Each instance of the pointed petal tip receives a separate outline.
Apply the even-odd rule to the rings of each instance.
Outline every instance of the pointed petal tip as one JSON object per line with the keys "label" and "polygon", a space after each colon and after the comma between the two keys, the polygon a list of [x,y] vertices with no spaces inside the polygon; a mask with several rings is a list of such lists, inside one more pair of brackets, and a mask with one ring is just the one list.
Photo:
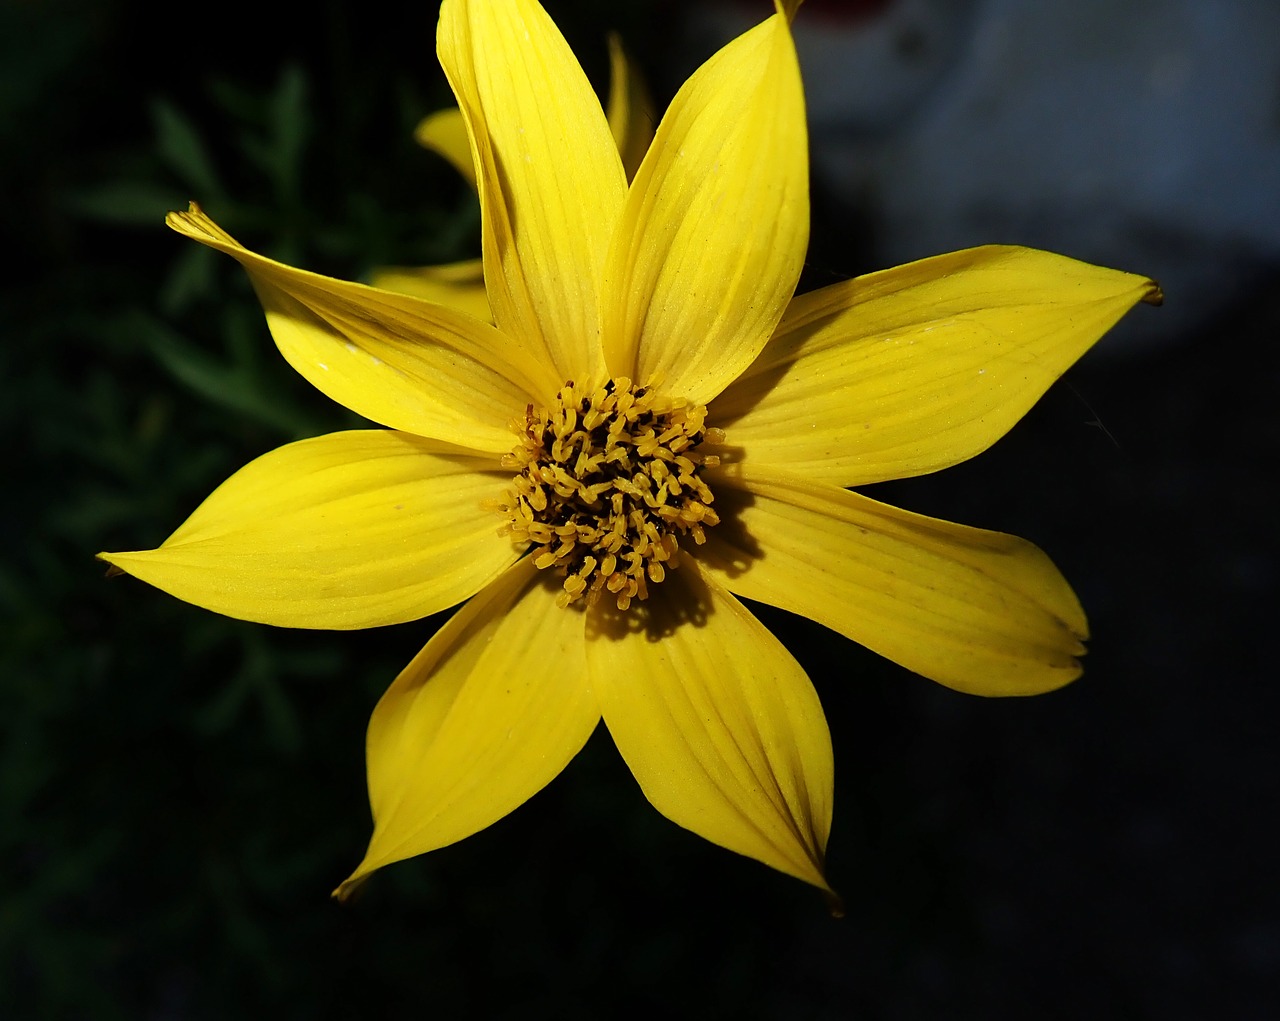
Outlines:
{"label": "pointed petal tip", "polygon": [[1014,246],[988,245],[932,257],[810,291],[793,299],[778,329],[760,357],[717,398],[711,415],[758,464],[767,463],[845,488],[927,474],[977,456],[1006,434],[1060,377],[1138,303],[1160,304],[1163,296],[1158,282],[1145,276],[1092,265],[1048,252]]}
{"label": "pointed petal tip", "polygon": [[194,218],[207,219],[202,209],[195,200],[189,200],[188,207],[186,211],[173,210],[167,213],[165,219],[166,224],[175,229],[180,229],[182,225]]}
{"label": "pointed petal tip", "polygon": [[493,525],[475,510],[501,481],[487,456],[466,457],[411,436],[389,430],[353,430],[297,441],[257,458],[218,487],[158,549],[103,554],[104,559],[142,581],[187,602],[229,616],[278,626],[348,630],[413,620],[461,602],[502,574],[521,552],[497,539]]}
{"label": "pointed petal tip", "polygon": [[581,614],[561,612],[555,605],[558,591],[525,557],[462,607],[401,673],[374,709],[367,736],[367,773],[374,828],[364,859],[334,895],[343,900],[369,875],[387,865],[458,843],[514,811],[559,775],[597,727],[601,716],[588,687]]}
{"label": "pointed petal tip", "polygon": [[736,539],[732,530],[716,529],[698,563],[736,594],[798,613],[829,627],[918,674],[962,692],[987,696],[1036,694],[1060,688],[1080,675],[1088,620],[1068,582],[1044,552],[1023,539],[912,514],[846,490],[803,482],[766,468],[737,466],[737,474],[713,476],[730,483],[716,493],[720,515],[732,519],[749,540]]}
{"label": "pointed petal tip", "polygon": [[[665,577],[661,598],[647,600],[636,623],[615,641],[587,641],[593,688],[614,743],[650,803],[670,821],[724,848],[752,859],[828,893],[823,864],[831,817],[833,770],[830,736],[817,694],[800,666],[780,642],[738,600],[703,576],[697,560],[690,559]],[[598,624],[604,614],[592,611]]]}
{"label": "pointed petal tip", "polygon": [[1044,695],[1058,691],[1070,685],[1083,675],[1083,665],[1077,657],[1082,657],[1085,653],[1084,647],[1080,647],[1066,664],[1050,664],[1051,669],[1037,677],[1034,682],[1028,683],[1020,687],[1003,687],[998,689],[986,690],[977,686],[966,688],[953,687],[963,693],[986,698],[1014,698]]}
{"label": "pointed petal tip", "polygon": [[779,14],[784,15],[789,23],[793,22],[799,8],[804,0],[775,0],[775,8]]}
{"label": "pointed petal tip", "polygon": [[104,578],[114,578],[126,575],[128,573],[113,562],[112,558],[114,554],[102,552],[95,555],[95,559],[101,561],[107,565],[106,569],[104,573]]}
{"label": "pointed petal tip", "polygon": [[824,903],[831,918],[836,919],[841,919],[845,917],[846,912],[844,903],[842,897],[829,887],[820,891]]}
{"label": "pointed petal tip", "polygon": [[237,242],[205,213],[198,203],[191,200],[186,211],[171,211],[166,215],[165,222],[168,227],[185,236],[205,244],[213,242],[240,247]]}
{"label": "pointed petal tip", "polygon": [[809,860],[811,871],[796,871],[789,874],[812,886],[818,893],[831,918],[842,918],[847,914],[843,897],[828,882],[825,865],[826,840],[819,841],[816,853],[811,853]]}
{"label": "pointed petal tip", "polygon": [[796,877],[807,883],[816,889],[827,911],[832,918],[844,918],[846,911],[843,897],[828,882],[825,866],[826,841],[822,840],[819,845],[818,854],[810,859],[813,870],[813,875],[801,875],[797,873]]}
{"label": "pointed petal tip", "polygon": [[330,894],[331,898],[341,904],[354,903],[362,894],[366,883],[372,873],[365,870],[363,864],[359,867]]}
{"label": "pointed petal tip", "polygon": [[1083,675],[1084,667],[1082,660],[1088,652],[1085,642],[1088,637],[1087,625],[1076,626],[1074,622],[1062,621],[1062,642],[1051,658],[1043,663],[1043,669],[1023,674],[1020,683],[986,686],[981,683],[974,683],[964,686],[949,684],[953,689],[963,693],[986,698],[1027,697],[1049,694],[1069,686]]}

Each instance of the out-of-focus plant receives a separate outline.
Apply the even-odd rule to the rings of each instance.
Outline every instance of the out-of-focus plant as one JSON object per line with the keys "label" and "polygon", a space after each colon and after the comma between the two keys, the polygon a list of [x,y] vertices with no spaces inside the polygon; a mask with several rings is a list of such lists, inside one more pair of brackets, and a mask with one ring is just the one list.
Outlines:
{"label": "out-of-focus plant", "polygon": [[[226,1002],[253,1014],[276,1002],[292,981],[281,961],[282,938],[324,957],[322,927],[305,909],[267,923],[271,904],[327,905],[314,895],[347,861],[361,825],[345,834],[302,799],[282,800],[266,782],[295,772],[316,794],[361,806],[361,725],[314,693],[339,681],[349,705],[367,711],[395,660],[381,649],[298,642],[224,619],[204,622],[150,597],[124,603],[91,555],[101,536],[154,531],[195,506],[208,479],[278,443],[344,426],[349,419],[295,378],[261,343],[261,311],[242,275],[206,251],[176,242],[162,226],[164,213],[196,194],[209,195],[229,219],[267,231],[281,256],[318,260],[357,276],[379,261],[457,258],[476,229],[475,199],[409,140],[415,120],[444,100],[444,84],[421,96],[408,68],[362,100],[392,106],[370,142],[341,131],[316,132],[314,72],[286,65],[268,91],[214,81],[199,115],[161,93],[150,101],[150,137],[113,139],[110,150],[74,151],[75,136],[41,138],[38,96],[84,59],[91,36],[67,35],[71,49],[43,46],[28,33],[27,60],[4,63],[13,135],[49,162],[45,172],[8,159],[0,177],[14,198],[5,219],[33,230],[22,267],[0,284],[0,371],[7,382],[0,418],[8,433],[0,586],[0,858],[6,865],[0,904],[0,1016],[132,1018],[144,1002],[184,1017],[201,1015],[221,994],[209,968],[239,976],[224,988],[255,991]],[[426,197],[397,210],[374,202],[352,178],[347,153],[364,150],[383,191],[407,195],[435,180]],[[282,831],[304,836],[292,849],[278,844]],[[300,700],[320,707],[301,722]]]}

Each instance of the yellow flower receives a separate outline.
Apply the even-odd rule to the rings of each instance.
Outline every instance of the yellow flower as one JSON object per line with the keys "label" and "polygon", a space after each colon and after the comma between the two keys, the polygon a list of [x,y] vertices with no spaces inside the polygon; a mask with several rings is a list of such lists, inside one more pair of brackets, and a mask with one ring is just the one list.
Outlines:
{"label": "yellow flower", "polygon": [[807,144],[802,91],[786,8],[718,51],[677,93],[630,188],[603,112],[561,35],[534,0],[444,0],[437,49],[466,121],[482,207],[484,276],[496,326],[435,303],[293,269],[246,250],[196,208],[169,217],[172,228],[241,261],[255,285],[276,343],[292,365],[328,396],[387,428],[325,435],[271,451],[230,478],[157,550],[102,555],[112,564],[185,600],[235,617],[301,628],[360,628],[413,620],[469,599],[392,684],[370,720],[367,767],[375,828],[366,857],[337,893],[343,897],[376,868],[461,840],[511,811],[555,777],[602,719],[649,800],[678,825],[827,891],[823,861],[832,808],[832,748],[815,689],[794,659],[737,599],[744,596],[810,617],[925,676],[960,690],[998,696],[1049,691],[1077,677],[1087,623],[1073,592],[1045,555],[1026,541],[893,509],[844,488],[934,471],[978,454],[1008,430],[1048,386],[1136,301],[1159,299],[1152,281],[1024,248],[987,247],[936,257],[792,298],[808,240]]}
{"label": "yellow flower", "polygon": [[[610,131],[618,147],[628,182],[633,178],[652,140],[654,113],[647,87],[625,52],[618,37],[611,34],[608,40],[610,59],[610,86],[605,110]],[[381,267],[371,274],[370,283],[377,287],[401,292],[446,305],[487,321],[492,321],[484,280],[483,259],[469,259],[441,265],[416,267]],[[423,119],[415,129],[415,138],[421,145],[445,158],[475,188],[477,181],[465,120],[460,110],[456,107],[439,111]]]}

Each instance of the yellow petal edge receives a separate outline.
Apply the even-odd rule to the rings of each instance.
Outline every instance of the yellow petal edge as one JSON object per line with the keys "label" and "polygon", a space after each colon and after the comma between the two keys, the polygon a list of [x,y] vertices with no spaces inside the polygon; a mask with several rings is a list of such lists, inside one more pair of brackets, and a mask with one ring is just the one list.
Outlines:
{"label": "yellow petal edge", "polygon": [[377,868],[457,842],[507,815],[552,780],[580,750],[601,718],[588,682],[583,649],[583,615],[555,607],[557,589],[525,558],[460,610],[427,644],[385,693],[370,721],[367,742],[369,792],[376,827],[364,860],[334,894],[344,900]]}
{"label": "yellow petal edge", "polygon": [[753,461],[840,486],[856,486],[932,472],[977,455],[1005,434],[1062,374],[1137,302],[1159,302],[1159,287],[1147,278],[1090,265],[1052,253],[1010,246],[987,246],[934,257],[846,281],[795,298],[764,352],[709,408],[711,420],[727,431],[734,445],[748,450]]}
{"label": "yellow petal edge", "polygon": [[489,459],[461,454],[420,438],[388,430],[364,430],[331,434],[290,444],[259,457],[229,478],[156,550],[99,554],[108,563],[183,600],[232,617],[287,627],[353,629],[410,621],[456,605],[501,575],[523,551],[497,534],[490,516],[477,511],[483,501],[499,495],[509,478]]}
{"label": "yellow petal edge", "polygon": [[830,737],[819,700],[807,676],[781,643],[729,593],[703,576],[695,562],[685,557],[680,569],[669,573],[657,595],[620,616],[602,602],[590,611],[587,656],[593,684],[607,727],[649,801],[666,817],[704,838],[818,887],[838,911],[838,899],[824,878],[823,863],[831,821],[834,775]]}
{"label": "yellow petal edge", "polygon": [[727,520],[710,532],[702,558],[709,574],[735,594],[802,614],[928,678],[958,690],[981,695],[1030,695],[1059,688],[1079,676],[1088,624],[1074,592],[1046,555],[1032,544],[1014,536],[959,525],[900,510],[846,490],[802,480],[771,468],[743,466],[725,469],[714,476],[718,507]]}

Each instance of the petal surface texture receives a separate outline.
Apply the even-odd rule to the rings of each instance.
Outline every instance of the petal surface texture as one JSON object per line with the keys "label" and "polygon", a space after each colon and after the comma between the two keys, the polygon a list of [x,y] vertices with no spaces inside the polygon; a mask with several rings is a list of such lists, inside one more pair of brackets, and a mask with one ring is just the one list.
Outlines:
{"label": "petal surface texture", "polygon": [[709,418],[757,463],[766,463],[840,486],[852,486],[923,474],[956,464],[986,449],[1012,427],[1059,376],[1139,300],[1158,300],[1159,290],[1149,279],[1026,248],[987,246],[927,259],[837,284],[795,298],[762,356],[714,402]]}
{"label": "petal surface texture", "polygon": [[597,97],[557,28],[534,0],[444,0],[436,39],[439,57],[468,126],[482,207],[482,248],[490,301],[498,328],[544,351],[561,376],[584,384],[604,382],[600,340],[599,299],[605,255],[624,200],[626,185],[619,155]]}
{"label": "petal surface texture", "polygon": [[665,816],[699,836],[829,891],[823,875],[823,858],[831,821],[833,774],[831,742],[823,712],[809,679],[781,643],[730,594],[703,576],[687,556],[648,600],[619,615],[604,600],[589,612],[587,655],[593,683],[607,727],[649,801]]}
{"label": "petal surface texture", "polygon": [[462,608],[428,643],[383,696],[370,721],[367,746],[369,787],[375,830],[365,859],[336,893],[343,898],[376,868],[459,841],[508,814],[551,781],[579,751],[599,721],[599,711],[588,686],[584,650],[584,614],[555,606],[559,586],[538,573],[527,557]]}
{"label": "petal surface texture", "polygon": [[1059,688],[1078,676],[1088,626],[1075,594],[1047,556],[1030,542],[1011,536],[915,515],[848,491],[796,479],[768,468],[745,468],[709,475],[722,519],[698,557],[710,574],[736,594],[798,613],[823,624],[907,668],[957,690],[986,695],[1026,695]]}
{"label": "petal surface texture", "polygon": [[384,267],[376,269],[371,275],[370,282],[374,287],[403,293],[465,313],[484,322],[492,321],[483,275],[482,260],[473,259],[441,265],[418,267]]}
{"label": "petal surface texture", "polygon": [[499,517],[482,509],[481,502],[501,494],[510,477],[492,459],[456,454],[421,438],[384,429],[335,433],[286,445],[251,462],[221,485],[162,546],[155,550],[101,555],[107,562],[181,599],[236,618],[290,627],[347,629],[377,626],[416,619],[459,603],[502,574],[521,553],[509,540],[496,536]]}
{"label": "petal surface texture", "polygon": [[794,291],[806,251],[809,222],[807,140],[800,74],[786,17],[778,14],[726,45],[686,82],[671,103],[632,185],[607,268],[608,303],[605,309],[605,355],[612,373],[648,384],[658,380],[668,392],[702,403],[715,395],[752,362],[774,329]]}
{"label": "petal surface texture", "polygon": [[299,270],[246,250],[195,207],[187,213],[170,213],[167,222],[176,231],[237,259],[247,271],[265,311],[274,340],[290,365],[327,396],[369,419],[392,428],[482,451],[505,452],[513,445],[509,422],[522,418],[528,401],[545,401],[554,391],[554,380],[543,367],[490,325],[448,308],[404,295]]}

